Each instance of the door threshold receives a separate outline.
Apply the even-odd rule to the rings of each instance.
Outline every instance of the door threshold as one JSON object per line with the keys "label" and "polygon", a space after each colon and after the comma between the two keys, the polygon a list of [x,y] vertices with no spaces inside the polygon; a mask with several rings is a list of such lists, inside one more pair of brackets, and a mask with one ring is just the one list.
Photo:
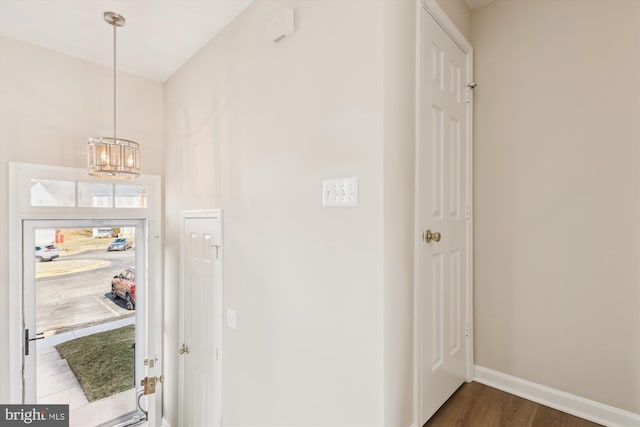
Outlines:
{"label": "door threshold", "polygon": [[127,414],[101,424],[100,424],[95,427],[117,427],[140,426],[147,426],[147,421],[143,414],[138,411],[134,411]]}

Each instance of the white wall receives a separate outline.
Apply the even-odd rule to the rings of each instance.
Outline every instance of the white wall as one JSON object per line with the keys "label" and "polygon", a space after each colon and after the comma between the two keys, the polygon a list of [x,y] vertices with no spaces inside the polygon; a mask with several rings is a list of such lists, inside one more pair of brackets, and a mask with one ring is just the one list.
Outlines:
{"label": "white wall", "polygon": [[470,41],[471,31],[471,12],[466,3],[465,0],[435,0],[438,4],[456,26],[466,39]]}
{"label": "white wall", "polygon": [[[86,141],[89,136],[110,136],[112,125],[112,70],[0,36],[0,213],[0,228],[4,236],[8,236],[8,162],[12,161],[86,168]],[[142,148],[142,167],[144,173],[161,175],[163,168],[163,89],[161,84],[122,73],[118,78],[118,128],[121,136],[139,141]],[[8,378],[9,361],[8,352],[9,327],[7,316],[0,316],[0,378]],[[8,313],[9,301],[8,269],[2,268],[0,272],[0,313]],[[9,242],[4,241],[0,246],[0,265],[7,266]],[[0,384],[0,402],[9,402],[9,383],[3,380]]]}
{"label": "white wall", "polygon": [[[223,418],[226,426],[381,426],[383,417],[382,202],[382,63],[380,2],[367,0],[336,1],[274,1],[254,3],[174,75],[166,84],[166,217],[167,349],[177,349],[177,313],[180,209],[219,208],[224,209],[224,306],[237,309],[238,329],[224,331],[223,372]],[[322,178],[359,176],[360,199],[358,208],[322,208]],[[286,5],[295,8],[297,32],[276,46],[266,37],[267,22]],[[167,381],[165,413],[170,424],[177,425],[176,387]],[[175,351],[167,352],[168,372],[177,370]]]}
{"label": "white wall", "polygon": [[475,210],[475,288],[476,364],[640,414],[640,137],[640,3],[636,0],[599,1],[499,0],[472,13],[472,40],[475,50],[476,101],[475,132],[476,205]]}
{"label": "white wall", "polygon": [[385,408],[384,425],[391,427],[407,427],[412,424],[413,410],[413,317],[414,225],[414,166],[415,136],[415,22],[416,2],[412,0],[382,0],[384,66],[384,158],[383,162],[384,182],[384,333],[384,378]]}

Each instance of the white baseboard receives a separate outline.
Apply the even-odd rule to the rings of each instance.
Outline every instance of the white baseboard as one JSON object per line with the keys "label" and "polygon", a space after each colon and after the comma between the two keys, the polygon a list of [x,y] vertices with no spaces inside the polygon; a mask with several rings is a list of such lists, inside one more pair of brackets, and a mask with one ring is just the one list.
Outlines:
{"label": "white baseboard", "polygon": [[165,419],[167,418],[163,418],[162,421],[162,426],[160,427],[171,427],[171,426],[167,420]]}
{"label": "white baseboard", "polygon": [[476,365],[474,381],[538,403],[609,427],[640,427],[640,415],[598,402],[535,383],[516,377]]}

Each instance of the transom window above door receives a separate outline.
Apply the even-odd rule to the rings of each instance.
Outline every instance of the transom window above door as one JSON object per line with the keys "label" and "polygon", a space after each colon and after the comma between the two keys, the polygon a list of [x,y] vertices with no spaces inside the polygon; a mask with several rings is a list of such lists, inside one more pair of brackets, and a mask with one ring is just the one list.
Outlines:
{"label": "transom window above door", "polygon": [[147,188],[143,185],[136,185],[94,182],[42,179],[32,178],[30,192],[30,206],[65,207],[127,208],[147,208]]}
{"label": "transom window above door", "polygon": [[68,217],[77,219],[79,213],[95,219],[122,218],[152,218],[155,212],[161,211],[161,177],[151,175],[141,175],[134,180],[126,181],[114,178],[100,178],[89,176],[86,170],[48,165],[10,162],[10,183],[12,204],[22,216],[32,218]]}

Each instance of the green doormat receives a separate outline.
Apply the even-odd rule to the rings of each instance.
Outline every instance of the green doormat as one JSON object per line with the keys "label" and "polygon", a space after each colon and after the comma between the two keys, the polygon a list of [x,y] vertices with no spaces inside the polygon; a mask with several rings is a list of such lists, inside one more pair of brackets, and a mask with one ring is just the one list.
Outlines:
{"label": "green doormat", "polygon": [[90,402],[108,397],[116,393],[134,388],[134,350],[132,346],[134,342],[135,324],[125,327],[71,340],[57,345],[56,348],[62,358],[66,359],[70,367],[80,384],[87,398]]}

